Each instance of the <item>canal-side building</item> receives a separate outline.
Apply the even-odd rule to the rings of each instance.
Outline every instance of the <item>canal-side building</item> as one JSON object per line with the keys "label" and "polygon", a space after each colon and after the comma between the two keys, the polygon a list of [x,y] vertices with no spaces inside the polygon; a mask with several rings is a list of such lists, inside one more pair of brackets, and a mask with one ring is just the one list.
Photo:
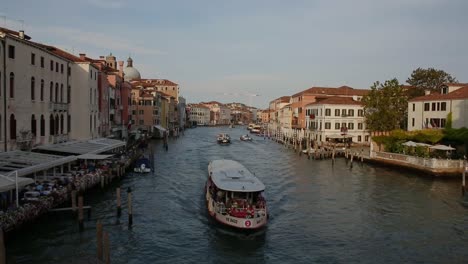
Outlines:
{"label": "canal-side building", "polygon": [[452,128],[457,128],[468,127],[468,83],[448,83],[441,86],[440,93],[433,93],[418,97],[409,100],[408,105],[408,130],[410,131],[430,128],[435,129],[443,129],[447,124],[447,118],[451,112],[452,118]]}
{"label": "canal-side building", "polygon": [[[270,112],[269,123],[269,127],[270,131],[275,131],[276,133],[280,133],[281,129],[280,114],[282,108],[287,105],[290,104],[291,97],[289,96],[283,96],[278,98],[271,101],[270,100],[269,107]],[[289,126],[288,129],[290,128]]]}
{"label": "canal-side building", "polygon": [[187,116],[186,107],[187,109],[186,103],[186,99],[183,97],[179,96],[178,101],[178,105],[177,105],[179,117],[178,119],[179,121],[179,127],[182,129],[187,127]]}
{"label": "canal-side building", "polygon": [[133,128],[148,131],[152,131],[152,127],[157,124],[158,118],[155,118],[156,114],[158,114],[158,109],[155,103],[154,96],[150,92],[137,90],[134,89],[132,92],[135,103],[132,107],[132,120],[134,120]]}
{"label": "canal-side building", "polygon": [[294,129],[305,129],[307,125],[306,118],[305,106],[316,101],[320,98],[328,97],[332,96],[347,97],[354,97],[359,100],[370,91],[366,89],[356,89],[346,86],[342,86],[337,88],[323,87],[313,87],[295,94],[291,96],[291,101],[292,105],[293,115],[292,125]]}
{"label": "canal-side building", "polygon": [[70,103],[70,116],[68,121],[70,122],[70,139],[79,140],[83,140],[97,138],[99,137],[98,126],[99,128],[98,78],[99,70],[84,53],[79,54],[79,57],[54,47],[50,47],[53,52],[59,56],[74,62],[70,64],[70,73],[73,77],[70,83],[70,97],[74,99]]}
{"label": "canal-side building", "polygon": [[31,41],[31,38],[22,31],[14,31],[0,27],[0,129],[1,151],[8,151],[20,149],[29,149],[34,146],[66,141],[70,132],[70,103],[71,99],[70,88],[76,78],[70,70],[74,64],[71,60],[56,53],[55,48]]}
{"label": "canal-side building", "polygon": [[277,130],[273,130],[279,133],[285,133],[282,131],[287,131],[291,129],[292,127],[292,108],[291,104],[286,104],[278,110],[276,111],[277,113]]}
{"label": "canal-side building", "polygon": [[210,123],[210,111],[209,107],[206,106],[201,104],[189,104],[188,106],[190,110],[190,121],[195,123],[200,126],[209,125]]}
{"label": "canal-side building", "polygon": [[363,104],[358,96],[352,97],[339,97],[335,96],[322,99],[310,104],[306,105],[305,109],[306,117],[306,131],[311,131],[311,138],[312,138],[319,142],[329,141],[331,139],[339,139],[346,138],[353,142],[363,144],[363,143],[368,144],[370,135],[366,128],[364,115]]}
{"label": "canal-side building", "polygon": [[140,87],[149,88],[153,90],[158,92],[162,92],[175,98],[176,102],[178,102],[179,95],[180,91],[179,85],[176,83],[166,79],[143,79],[139,78],[141,79],[132,79],[131,83],[133,87]]}
{"label": "canal-side building", "polygon": [[231,109],[227,106],[219,102],[215,101],[211,101],[209,102],[204,102],[200,103],[206,106],[210,109],[210,124],[213,125],[226,125],[230,124],[231,120]]}

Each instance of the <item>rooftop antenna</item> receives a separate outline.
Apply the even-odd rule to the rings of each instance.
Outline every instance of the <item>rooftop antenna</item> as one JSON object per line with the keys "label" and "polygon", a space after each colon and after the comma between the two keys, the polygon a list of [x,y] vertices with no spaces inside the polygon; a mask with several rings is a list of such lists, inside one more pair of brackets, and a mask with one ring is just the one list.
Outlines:
{"label": "rooftop antenna", "polygon": [[0,16],[1,17],[3,18],[3,27],[6,28],[6,15],[1,15],[3,16]]}
{"label": "rooftop antenna", "polygon": [[16,20],[21,23],[21,30],[25,31],[24,30],[24,20]]}

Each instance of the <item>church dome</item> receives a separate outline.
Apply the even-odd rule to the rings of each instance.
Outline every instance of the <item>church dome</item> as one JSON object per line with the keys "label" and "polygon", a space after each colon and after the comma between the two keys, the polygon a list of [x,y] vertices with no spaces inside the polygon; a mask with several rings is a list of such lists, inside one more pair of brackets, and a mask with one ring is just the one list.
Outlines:
{"label": "church dome", "polygon": [[136,68],[133,67],[133,60],[129,57],[127,61],[127,68],[126,66],[123,70],[124,74],[124,80],[127,81],[136,80],[141,79],[141,76],[139,72]]}

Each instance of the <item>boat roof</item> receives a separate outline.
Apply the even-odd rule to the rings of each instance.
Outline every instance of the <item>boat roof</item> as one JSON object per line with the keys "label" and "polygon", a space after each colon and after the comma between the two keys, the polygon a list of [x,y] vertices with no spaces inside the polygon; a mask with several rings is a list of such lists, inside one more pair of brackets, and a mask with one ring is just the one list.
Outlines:
{"label": "boat roof", "polygon": [[239,162],[232,160],[212,160],[209,165],[209,171],[212,180],[215,185],[222,190],[240,192],[256,192],[263,191],[265,188],[264,184],[241,164]]}

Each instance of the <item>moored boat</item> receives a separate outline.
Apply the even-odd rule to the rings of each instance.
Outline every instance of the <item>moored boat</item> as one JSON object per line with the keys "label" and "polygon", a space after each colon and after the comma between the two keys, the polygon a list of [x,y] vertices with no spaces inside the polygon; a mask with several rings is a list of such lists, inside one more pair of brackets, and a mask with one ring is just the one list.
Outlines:
{"label": "moored boat", "polygon": [[263,194],[265,187],[263,183],[251,173],[248,169],[238,162],[231,160],[212,160],[208,166],[208,179],[206,185],[206,197],[208,213],[217,221],[225,225],[245,230],[249,230],[261,228],[267,224],[268,217],[266,203]]}
{"label": "moored boat", "polygon": [[151,172],[151,168],[150,161],[149,159],[145,157],[141,157],[135,162],[134,171],[134,172],[141,173],[147,173]]}

